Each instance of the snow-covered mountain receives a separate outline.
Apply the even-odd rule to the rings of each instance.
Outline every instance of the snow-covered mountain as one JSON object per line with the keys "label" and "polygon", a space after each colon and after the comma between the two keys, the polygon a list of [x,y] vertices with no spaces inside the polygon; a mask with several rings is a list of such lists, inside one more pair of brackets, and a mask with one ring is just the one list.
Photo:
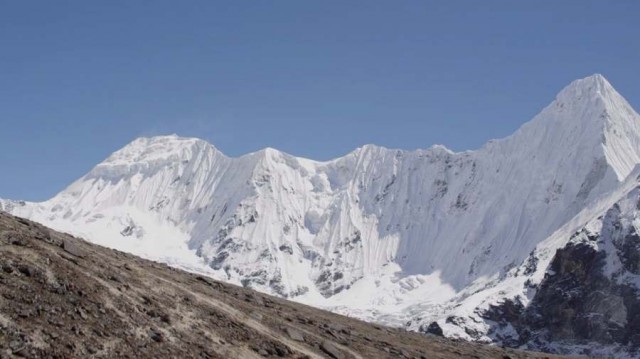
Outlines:
{"label": "snow-covered mountain", "polygon": [[[105,160],[54,198],[41,203],[0,201],[0,209],[29,218],[99,243],[281,296],[366,319],[454,337],[561,351],[572,349],[591,337],[524,334],[525,328],[539,328],[525,320],[540,301],[539,294],[553,278],[559,255],[581,236],[574,233],[597,233],[600,239],[589,245],[610,257],[617,239],[599,234],[615,204],[633,196],[638,180],[634,168],[640,161],[640,117],[600,74],[572,82],[537,116],[508,138],[491,141],[476,151],[455,153],[440,145],[417,151],[394,150],[368,145],[332,161],[320,162],[295,157],[270,148],[236,158],[227,157],[206,141],[170,136],[137,139]],[[632,292],[639,287],[632,268],[637,268],[640,256],[630,254],[631,267],[623,265],[602,273],[613,281],[624,280]],[[634,208],[621,205],[625,234],[640,226]],[[600,343],[602,350],[629,350],[630,338]]]}

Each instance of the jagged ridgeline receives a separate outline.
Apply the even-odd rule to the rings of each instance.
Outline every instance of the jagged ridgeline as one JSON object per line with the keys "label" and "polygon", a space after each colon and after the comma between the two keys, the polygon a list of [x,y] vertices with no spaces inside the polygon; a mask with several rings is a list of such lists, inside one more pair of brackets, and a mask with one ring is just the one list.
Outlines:
{"label": "jagged ridgeline", "polygon": [[[582,262],[589,251],[573,247],[577,232],[603,215],[637,186],[635,167],[640,161],[640,117],[602,76],[594,75],[571,83],[536,117],[507,138],[491,141],[478,150],[455,153],[440,145],[418,151],[402,151],[367,145],[337,159],[321,162],[295,157],[270,148],[236,158],[227,157],[207,142],[198,139],[167,136],[137,139],[105,160],[54,198],[42,203],[1,201],[3,210],[82,236],[92,241],[276,295],[369,320],[452,337],[561,352],[632,353],[638,343],[630,333],[635,330],[637,258],[634,239],[617,240],[602,234],[588,246],[606,262]],[[603,295],[579,306],[570,300],[551,300],[563,284],[575,286],[565,293],[589,292],[593,276],[602,276]],[[546,321],[579,319],[596,329],[586,332],[579,328]],[[609,299],[626,309],[614,313],[603,309]],[[624,215],[635,219],[635,208]],[[615,257],[624,265],[615,268]],[[588,266],[583,274],[575,267]],[[636,225],[632,219],[626,230]]]}

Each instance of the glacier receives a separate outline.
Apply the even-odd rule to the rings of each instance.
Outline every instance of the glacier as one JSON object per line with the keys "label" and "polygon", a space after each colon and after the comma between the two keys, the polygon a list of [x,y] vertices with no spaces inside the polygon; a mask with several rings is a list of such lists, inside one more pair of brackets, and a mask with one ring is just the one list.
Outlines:
{"label": "glacier", "polygon": [[[521,336],[516,323],[500,323],[485,314],[505,303],[517,302],[526,308],[549,278],[555,255],[575,239],[575,233],[608,211],[638,185],[636,165],[640,162],[640,117],[603,76],[597,74],[569,83],[546,108],[509,137],[490,141],[476,151],[454,152],[439,144],[416,152],[366,145],[342,157],[323,162],[297,157],[269,148],[232,159],[204,140],[173,135],[137,139],[120,149],[53,198],[39,203],[0,199],[0,209],[107,246],[282,297],[367,320],[424,332],[439,332],[447,336],[490,343],[500,343],[568,353],[577,345],[552,339],[542,344],[518,341]],[[602,354],[616,350],[615,346],[602,344]]]}

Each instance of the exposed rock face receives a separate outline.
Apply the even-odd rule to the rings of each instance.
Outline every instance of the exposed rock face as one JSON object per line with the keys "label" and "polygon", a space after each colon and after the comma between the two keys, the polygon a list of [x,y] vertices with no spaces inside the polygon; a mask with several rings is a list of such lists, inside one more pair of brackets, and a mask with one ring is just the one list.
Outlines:
{"label": "exposed rock face", "polygon": [[637,187],[628,196],[608,210],[605,214],[574,234],[567,245],[556,252],[544,278],[538,287],[531,302],[526,306],[516,300],[507,300],[483,313],[484,318],[495,322],[495,331],[511,324],[518,334],[505,338],[497,338],[506,344],[516,346],[524,345],[541,350],[552,350],[554,345],[562,343],[567,347],[584,347],[583,354],[591,354],[594,348],[620,345],[625,349],[616,351],[621,355],[633,356],[640,353],[640,297],[638,269],[638,226],[640,217],[636,204],[640,198]]}
{"label": "exposed rock face", "polygon": [[640,307],[635,290],[629,286],[616,284],[604,275],[605,254],[596,250],[591,246],[579,243],[571,244],[558,251],[551,267],[552,274],[546,278],[527,311],[525,321],[531,331],[542,331],[547,341],[564,341],[573,340],[587,343],[593,341],[605,344],[619,343],[628,344],[630,333],[636,333],[638,328],[630,324],[634,321],[633,315]]}

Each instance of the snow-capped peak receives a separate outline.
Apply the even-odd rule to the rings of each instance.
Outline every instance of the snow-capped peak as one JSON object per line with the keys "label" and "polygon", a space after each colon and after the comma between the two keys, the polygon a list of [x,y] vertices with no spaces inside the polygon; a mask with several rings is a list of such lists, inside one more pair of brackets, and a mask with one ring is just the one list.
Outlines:
{"label": "snow-capped peak", "polygon": [[136,139],[126,146],[115,152],[105,160],[102,164],[121,165],[121,164],[128,165],[143,162],[168,161],[173,161],[186,160],[198,150],[216,150],[213,146],[204,140],[193,138],[180,137],[174,134],[172,135],[148,137],[141,137]]}
{"label": "snow-capped peak", "polygon": [[598,94],[601,96],[608,96],[609,93],[615,93],[615,95],[620,96],[605,77],[600,74],[593,74],[593,75],[580,79],[578,79],[572,82],[561,91],[558,95],[558,99],[579,99],[583,96],[590,94]]}
{"label": "snow-capped peak", "polygon": [[598,125],[602,124],[604,120],[613,120],[602,116],[589,116],[595,112],[603,112],[625,108],[625,112],[633,111],[627,102],[611,85],[601,74],[596,74],[582,79],[576,80],[560,91],[552,105],[558,111],[573,111],[576,116],[570,120],[575,121],[582,122],[586,120],[593,120]]}
{"label": "snow-capped peak", "polygon": [[502,140],[491,141],[483,148],[489,152],[508,153],[515,152],[537,158],[541,167],[554,167],[554,162],[564,159],[562,166],[566,167],[571,165],[567,157],[577,159],[580,165],[590,167],[590,162],[604,160],[612,169],[618,181],[622,181],[640,160],[640,117],[627,102],[609,83],[602,75],[597,74],[573,82],[559,92],[554,101],[512,135]]}

